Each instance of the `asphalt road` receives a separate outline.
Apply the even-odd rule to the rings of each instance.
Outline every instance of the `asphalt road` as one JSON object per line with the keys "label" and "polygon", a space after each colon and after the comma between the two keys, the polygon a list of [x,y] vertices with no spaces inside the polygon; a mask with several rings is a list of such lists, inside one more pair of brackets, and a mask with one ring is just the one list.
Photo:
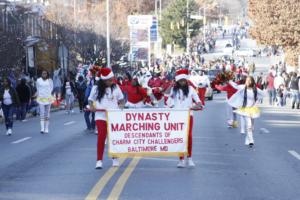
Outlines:
{"label": "asphalt road", "polygon": [[[274,56],[266,57],[268,56],[263,56],[261,57],[245,57],[245,59],[249,64],[254,63],[255,63],[256,67],[256,71],[254,72],[258,73],[262,72],[265,74],[267,73],[271,65],[279,64],[277,63],[283,59],[279,56]],[[231,43],[231,38],[232,37],[228,36],[223,39],[224,38],[218,38],[216,42],[216,48],[214,52],[208,54],[204,54],[204,58],[207,60],[214,60],[220,58],[224,56],[224,52],[223,52],[226,45],[226,44]],[[253,49],[257,48],[257,45],[255,41],[251,39],[245,39],[245,38],[241,40],[241,48],[249,49]],[[238,57],[234,57],[235,59],[239,59]]]}
{"label": "asphalt road", "polygon": [[49,135],[40,135],[39,130],[39,123],[37,118],[32,118],[25,122],[16,122],[12,137],[4,136],[4,125],[0,125],[0,200],[64,200],[97,199],[145,200],[160,199],[165,200],[169,199],[224,200],[298,200],[300,196],[300,131],[300,110],[292,110],[285,108],[262,106],[263,110],[262,117],[255,124],[255,148],[251,149],[244,145],[244,137],[239,133],[239,129],[228,129],[226,125],[226,103],[224,94],[215,95],[215,100],[207,103],[206,109],[195,114],[193,157],[197,167],[180,169],[176,168],[178,158],[156,158],[126,159],[119,168],[111,168],[111,161],[105,157],[103,170],[95,170],[96,150],[96,135],[84,131],[85,127],[82,114],[67,115],[63,112],[53,113],[51,117],[50,131]]}

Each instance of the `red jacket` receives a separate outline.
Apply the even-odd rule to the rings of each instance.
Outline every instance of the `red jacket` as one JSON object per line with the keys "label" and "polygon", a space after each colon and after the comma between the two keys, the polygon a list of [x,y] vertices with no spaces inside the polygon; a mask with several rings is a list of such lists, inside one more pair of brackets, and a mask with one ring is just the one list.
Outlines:
{"label": "red jacket", "polygon": [[135,87],[130,84],[129,85],[123,86],[121,86],[121,90],[126,93],[127,93],[128,97],[128,102],[135,104],[141,101],[143,101],[148,97],[146,89],[142,88],[141,86]]}
{"label": "red jacket", "polygon": [[163,92],[165,88],[164,87],[164,82],[161,78],[157,77],[159,78],[153,78],[149,80],[148,85],[151,89],[152,87],[152,92],[155,97],[157,100],[161,100],[163,96]]}
{"label": "red jacket", "polygon": [[[197,89],[197,88],[189,79],[188,81],[188,85],[192,86],[196,91]],[[197,92],[198,92],[198,91],[197,90]]]}
{"label": "red jacket", "polygon": [[148,85],[148,86],[152,88],[159,87],[163,87],[164,81],[160,78],[153,78],[149,80]]}
{"label": "red jacket", "polygon": [[269,74],[267,78],[267,84],[268,82],[267,89],[274,89],[274,79],[275,79],[273,75]]}
{"label": "red jacket", "polygon": [[230,83],[228,83],[224,86],[219,85],[215,85],[216,89],[217,89],[221,91],[226,91],[227,93],[227,97],[228,99],[232,96],[237,92],[237,88],[236,90]]}

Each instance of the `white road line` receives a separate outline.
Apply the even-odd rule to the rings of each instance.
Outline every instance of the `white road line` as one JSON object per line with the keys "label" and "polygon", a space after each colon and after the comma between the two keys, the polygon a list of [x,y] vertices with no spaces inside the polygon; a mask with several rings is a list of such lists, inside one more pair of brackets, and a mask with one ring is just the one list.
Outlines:
{"label": "white road line", "polygon": [[264,122],[274,124],[300,124],[300,121],[298,120],[293,120],[295,121],[289,120],[263,120]]}
{"label": "white road line", "polygon": [[265,128],[261,128],[260,131],[264,133],[270,133],[270,131],[269,130]]}
{"label": "white road line", "polygon": [[12,144],[18,144],[27,140],[31,139],[31,137],[25,137],[25,138],[12,142]]}
{"label": "white road line", "polygon": [[64,123],[65,126],[70,125],[75,123],[75,121],[72,121]]}
{"label": "white road line", "polygon": [[299,155],[296,151],[292,150],[291,150],[287,152],[291,153],[290,154],[299,160],[300,160],[300,153]]}

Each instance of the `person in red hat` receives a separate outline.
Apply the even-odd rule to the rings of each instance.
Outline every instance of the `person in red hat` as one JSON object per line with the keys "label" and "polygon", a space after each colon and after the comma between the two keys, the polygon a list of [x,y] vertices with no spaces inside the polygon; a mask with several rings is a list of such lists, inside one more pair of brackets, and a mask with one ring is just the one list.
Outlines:
{"label": "person in red hat", "polygon": [[[93,86],[92,90],[88,99],[89,100],[89,104],[91,111],[96,112],[95,115],[96,124],[98,132],[97,156],[96,169],[102,169],[102,163],[106,137],[107,137],[107,130],[106,113],[104,110],[109,109],[120,109],[124,108],[124,97],[122,92],[119,86],[114,83],[114,75],[110,68],[101,68],[99,71],[98,76],[100,79],[95,86]],[[113,158],[113,167],[119,167],[119,162],[117,158]],[[98,111],[102,110],[104,111]]]}
{"label": "person in red hat", "polygon": [[[187,69],[181,69],[176,72],[175,81],[175,85],[171,88],[169,97],[167,101],[167,106],[171,108],[183,109],[187,109],[198,110],[202,109],[202,105],[198,95],[195,89],[190,85],[188,81],[189,77],[189,73]],[[193,114],[191,111],[190,122],[190,126],[188,140],[188,158],[187,162],[188,166],[192,167],[196,166],[195,165],[192,159],[192,140],[193,118]],[[177,166],[179,168],[184,168],[186,165],[186,163],[183,156],[182,156]]]}
{"label": "person in red hat", "polygon": [[133,77],[133,78],[128,84],[121,86],[121,90],[125,93],[127,94],[127,98],[126,107],[133,108],[140,108],[145,107],[145,102],[148,97],[147,90],[145,89],[140,85],[137,77]]}

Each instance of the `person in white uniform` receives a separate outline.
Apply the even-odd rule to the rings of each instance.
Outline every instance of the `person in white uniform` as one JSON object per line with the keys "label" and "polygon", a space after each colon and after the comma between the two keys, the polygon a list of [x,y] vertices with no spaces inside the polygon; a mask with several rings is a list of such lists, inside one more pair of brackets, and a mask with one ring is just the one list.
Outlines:
{"label": "person in white uniform", "polygon": [[49,74],[46,70],[42,71],[42,75],[41,78],[38,79],[36,83],[37,91],[37,102],[39,103],[40,115],[40,121],[41,129],[40,134],[49,133],[49,127],[50,113],[51,105],[54,100],[54,97],[52,96],[53,88],[53,81],[49,78]]}
{"label": "person in white uniform", "polygon": [[243,130],[247,130],[247,132],[245,140],[245,145],[249,145],[251,148],[254,144],[254,140],[253,136],[254,128],[254,119],[259,118],[260,116],[260,110],[257,106],[258,101],[263,98],[264,94],[261,90],[256,87],[255,81],[253,77],[248,75],[245,85],[241,87],[240,88],[228,101],[229,105],[233,107],[237,108],[236,113],[240,115],[244,122],[241,126],[244,126]]}

